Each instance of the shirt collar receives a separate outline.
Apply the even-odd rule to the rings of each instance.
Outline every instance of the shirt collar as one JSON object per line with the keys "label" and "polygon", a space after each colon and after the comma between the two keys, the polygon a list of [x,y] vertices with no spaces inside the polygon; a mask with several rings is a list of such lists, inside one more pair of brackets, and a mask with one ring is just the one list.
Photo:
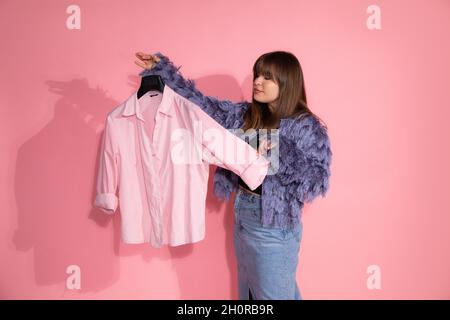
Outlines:
{"label": "shirt collar", "polygon": [[[127,116],[136,115],[138,119],[139,119],[145,122],[144,118],[141,112],[141,105],[137,96],[137,90],[125,101],[125,107],[122,113],[122,116]],[[163,89],[163,95],[160,104],[158,108],[158,112],[162,113],[170,117],[172,116],[170,109],[172,104],[169,98],[172,97],[173,91],[166,83]]]}

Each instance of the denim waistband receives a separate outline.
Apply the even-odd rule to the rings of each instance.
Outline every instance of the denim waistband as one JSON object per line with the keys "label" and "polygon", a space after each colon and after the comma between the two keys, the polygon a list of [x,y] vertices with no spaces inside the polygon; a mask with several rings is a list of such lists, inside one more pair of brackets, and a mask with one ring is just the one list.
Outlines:
{"label": "denim waistband", "polygon": [[239,189],[237,191],[234,207],[235,220],[238,216],[242,219],[250,221],[250,220],[260,224],[262,212],[261,196],[255,194],[251,194]]}
{"label": "denim waistband", "polygon": [[236,197],[237,196],[241,197],[240,198],[240,202],[244,203],[247,205],[252,207],[257,208],[261,207],[261,196],[256,194],[248,193],[238,188]]}

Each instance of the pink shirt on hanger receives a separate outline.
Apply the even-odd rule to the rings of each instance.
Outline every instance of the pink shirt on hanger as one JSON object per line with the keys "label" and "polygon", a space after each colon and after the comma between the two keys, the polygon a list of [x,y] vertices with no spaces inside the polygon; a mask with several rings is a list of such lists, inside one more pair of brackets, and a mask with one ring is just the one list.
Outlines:
{"label": "pink shirt on hanger", "polygon": [[271,162],[243,140],[220,125],[197,105],[177,93],[166,84],[163,93],[156,91],[150,91],[137,100],[137,91],[108,114],[102,140],[100,161],[97,180],[95,205],[106,213],[114,213],[119,205],[121,214],[121,236],[124,243],[143,243],[148,242],[154,247],[160,247],[165,244],[173,246],[197,242],[205,238],[205,204],[210,163],[229,169],[241,177],[253,191],[263,182]]}

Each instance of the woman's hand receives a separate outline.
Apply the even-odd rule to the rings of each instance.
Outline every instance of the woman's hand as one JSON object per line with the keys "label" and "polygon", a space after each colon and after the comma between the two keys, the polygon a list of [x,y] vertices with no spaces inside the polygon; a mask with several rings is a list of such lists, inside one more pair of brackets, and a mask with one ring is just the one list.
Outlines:
{"label": "woman's hand", "polygon": [[268,153],[266,152],[270,149],[274,148],[276,145],[276,143],[270,142],[267,140],[262,140],[259,145],[258,152],[259,155],[264,155]]}
{"label": "woman's hand", "polygon": [[136,55],[136,57],[141,61],[135,61],[135,64],[145,69],[152,69],[156,63],[157,63],[161,60],[160,59],[158,56],[144,53],[142,52],[138,52],[134,54]]}

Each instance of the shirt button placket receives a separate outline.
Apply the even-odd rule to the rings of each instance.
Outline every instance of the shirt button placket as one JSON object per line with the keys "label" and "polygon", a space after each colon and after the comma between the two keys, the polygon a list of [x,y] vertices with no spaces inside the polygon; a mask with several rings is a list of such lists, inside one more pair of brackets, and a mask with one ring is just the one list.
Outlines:
{"label": "shirt button placket", "polygon": [[161,209],[161,202],[159,198],[159,181],[156,168],[155,168],[153,159],[149,159],[149,155],[155,155],[155,151],[146,134],[142,124],[139,122],[140,132],[143,148],[143,152],[141,151],[141,159],[143,159],[144,168],[144,181],[146,188],[147,199],[149,206],[155,240],[153,241],[152,245],[159,248],[162,244]]}
{"label": "shirt button placket", "polygon": [[155,124],[152,139],[152,152],[154,159],[153,163],[155,164],[154,169],[154,175],[153,173],[155,188],[153,193],[155,200],[155,207],[157,207],[158,216],[159,234],[158,233],[159,240],[160,245],[163,241],[162,236],[162,220],[163,222],[162,214],[163,210],[162,205],[161,193],[162,187],[159,176],[161,163],[158,154],[158,149],[157,142],[159,141],[160,121],[159,116],[160,118],[159,110],[157,110],[155,117]]}

